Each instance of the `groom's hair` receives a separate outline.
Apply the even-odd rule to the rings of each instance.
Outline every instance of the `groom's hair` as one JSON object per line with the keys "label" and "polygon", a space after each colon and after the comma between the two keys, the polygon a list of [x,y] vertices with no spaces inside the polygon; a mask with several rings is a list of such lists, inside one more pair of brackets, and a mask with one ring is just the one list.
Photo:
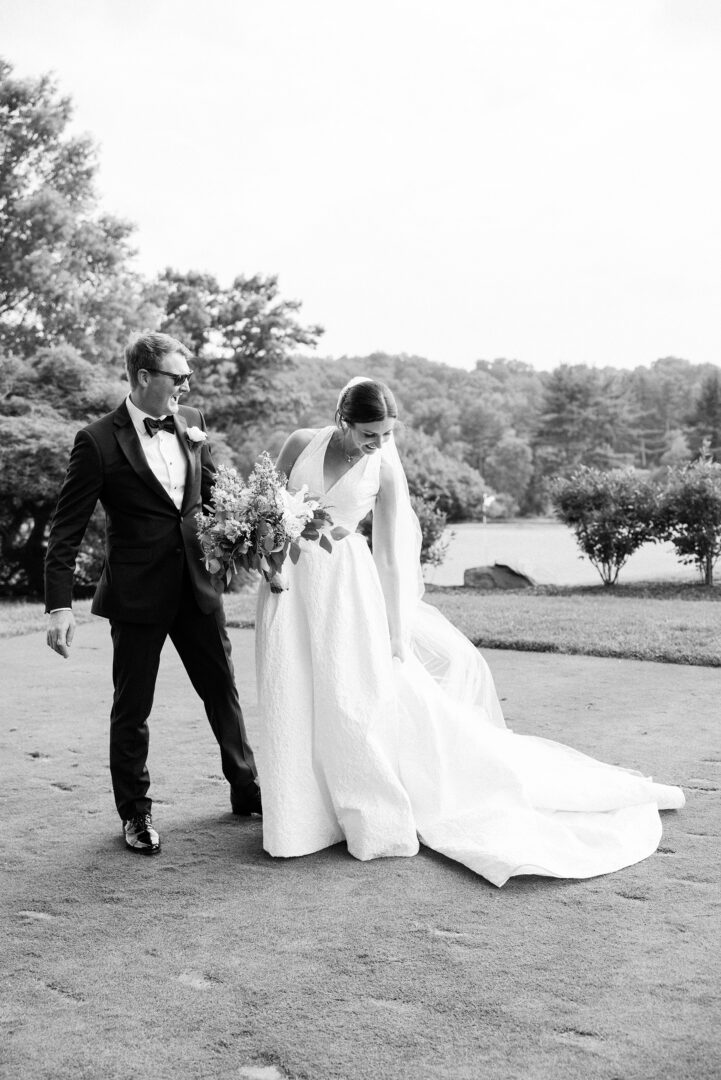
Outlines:
{"label": "groom's hair", "polygon": [[192,356],[190,350],[178,340],[171,336],[163,333],[146,331],[140,334],[129,343],[125,351],[126,369],[131,388],[135,388],[138,384],[138,372],[142,369],[157,367],[162,365],[163,358],[173,353],[179,353],[189,360]]}
{"label": "groom's hair", "polygon": [[397,418],[398,412],[395,399],[391,391],[384,383],[371,380],[364,380],[348,387],[339,402],[335,421],[344,421],[349,424],[364,423],[371,423],[384,420],[390,417]]}

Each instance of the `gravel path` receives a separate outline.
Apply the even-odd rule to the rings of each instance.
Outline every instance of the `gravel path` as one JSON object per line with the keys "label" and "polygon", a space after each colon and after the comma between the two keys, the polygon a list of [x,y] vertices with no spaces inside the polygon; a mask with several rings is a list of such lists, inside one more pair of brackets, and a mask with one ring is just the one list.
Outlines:
{"label": "gravel path", "polygon": [[[213,738],[172,647],[164,653],[152,723],[151,767],[156,818],[165,846],[159,858],[147,859],[125,852],[111,797],[107,758],[107,718],[110,700],[110,645],[107,624],[97,620],[79,628],[70,662],[49,652],[40,633],[0,641],[0,795],[3,805],[2,1076],[16,1080],[233,1078],[237,1080],[596,1080],[693,1080],[721,1075],[718,816],[721,757],[717,735],[721,678],[717,669],[542,654],[486,651],[512,728],[559,739],[607,761],[634,767],[687,790],[686,810],[664,815],[663,845],[654,857],[617,874],[584,882],[521,878],[498,890],[462,867],[424,849],[416,858],[357,863],[341,845],[302,860],[272,860],[262,852],[260,821],[232,818]],[[252,733],[255,723],[251,630],[231,631],[239,682]]]}

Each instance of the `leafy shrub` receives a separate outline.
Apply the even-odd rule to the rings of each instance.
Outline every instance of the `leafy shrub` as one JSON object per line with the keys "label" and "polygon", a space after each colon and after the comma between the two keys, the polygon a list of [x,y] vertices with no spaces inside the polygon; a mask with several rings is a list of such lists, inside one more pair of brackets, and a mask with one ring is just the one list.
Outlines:
{"label": "leafy shrub", "polygon": [[713,461],[707,453],[687,466],[670,471],[667,487],[661,494],[657,512],[657,530],[659,538],[671,541],[682,563],[697,565],[707,585],[712,585],[714,564],[721,554],[721,464]]}
{"label": "leafy shrub", "polygon": [[444,512],[438,509],[436,500],[417,495],[411,495],[411,503],[419,521],[422,537],[420,560],[422,565],[437,566],[442,563],[446,555],[450,537],[445,536],[447,516]]}
{"label": "leafy shrub", "polygon": [[33,411],[28,410],[25,415],[0,417],[0,594],[5,595],[43,595],[43,567],[47,527],[54,509],[74,435],[72,427],[59,416],[40,409]]}
{"label": "leafy shrub", "polygon": [[[421,530],[421,544],[420,561],[422,565],[439,566],[445,557],[448,545],[452,536],[444,537],[446,526],[446,514],[437,508],[436,501],[431,497],[410,493],[411,504],[418,518]],[[358,529],[372,549],[372,511],[359,524]]]}
{"label": "leafy shrub", "polygon": [[631,469],[604,471],[582,466],[569,477],[556,479],[550,487],[552,501],[557,514],[574,532],[580,548],[597,570],[606,586],[615,584],[620,570],[631,555],[644,543],[656,539],[657,490],[648,477]]}

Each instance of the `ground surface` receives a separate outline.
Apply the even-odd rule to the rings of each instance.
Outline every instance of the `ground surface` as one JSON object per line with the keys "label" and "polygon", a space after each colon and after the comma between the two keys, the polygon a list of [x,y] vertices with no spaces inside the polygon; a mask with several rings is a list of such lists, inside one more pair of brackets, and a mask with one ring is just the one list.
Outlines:
{"label": "ground surface", "polygon": [[[721,1072],[718,937],[721,897],[717,840],[721,755],[717,738],[720,676],[717,669],[543,654],[487,651],[512,728],[556,738],[611,762],[633,766],[687,790],[686,810],[664,815],[664,839],[656,856],[617,874],[584,882],[520,877],[498,890],[467,870],[424,849],[416,858],[357,863],[341,845],[302,860],[276,861],[263,854],[261,822],[232,818],[214,744],[201,710],[171,647],[164,655],[152,725],[151,767],[155,810],[165,849],[155,860],[126,854],[113,808],[106,762],[111,653],[106,623],[81,625],[70,662],[49,652],[40,633],[0,640],[0,794],[3,806],[2,1076],[17,1080],[210,1078],[328,1080],[672,1080],[717,1077]],[[235,629],[232,634],[241,691],[253,730],[252,631]]]}

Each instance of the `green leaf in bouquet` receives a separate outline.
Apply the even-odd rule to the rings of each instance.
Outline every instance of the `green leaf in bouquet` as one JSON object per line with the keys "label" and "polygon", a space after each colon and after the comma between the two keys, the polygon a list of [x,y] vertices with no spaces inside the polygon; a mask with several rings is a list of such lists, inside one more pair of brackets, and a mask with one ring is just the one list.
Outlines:
{"label": "green leaf in bouquet", "polygon": [[306,539],[311,541],[315,541],[319,539],[319,533],[317,529],[314,529],[310,524],[302,531],[302,536]]}
{"label": "green leaf in bouquet", "polygon": [[285,548],[273,552],[268,555],[268,564],[277,572],[281,572],[285,558],[286,551]]}
{"label": "green leaf in bouquet", "polygon": [[319,538],[319,546],[325,550],[330,553],[332,552],[332,544],[327,535],[328,534],[322,533]]}
{"label": "green leaf in bouquet", "polygon": [[349,530],[348,530],[341,526],[336,526],[331,529],[331,535],[334,540],[340,540],[349,534]]}
{"label": "green leaf in bouquet", "polygon": [[208,570],[211,574],[216,574],[220,572],[222,567],[220,562],[217,558],[212,558],[206,561],[206,565]]}
{"label": "green leaf in bouquet", "polygon": [[289,556],[293,565],[296,565],[300,557],[301,553],[301,548],[296,542],[292,542],[289,547]]}

